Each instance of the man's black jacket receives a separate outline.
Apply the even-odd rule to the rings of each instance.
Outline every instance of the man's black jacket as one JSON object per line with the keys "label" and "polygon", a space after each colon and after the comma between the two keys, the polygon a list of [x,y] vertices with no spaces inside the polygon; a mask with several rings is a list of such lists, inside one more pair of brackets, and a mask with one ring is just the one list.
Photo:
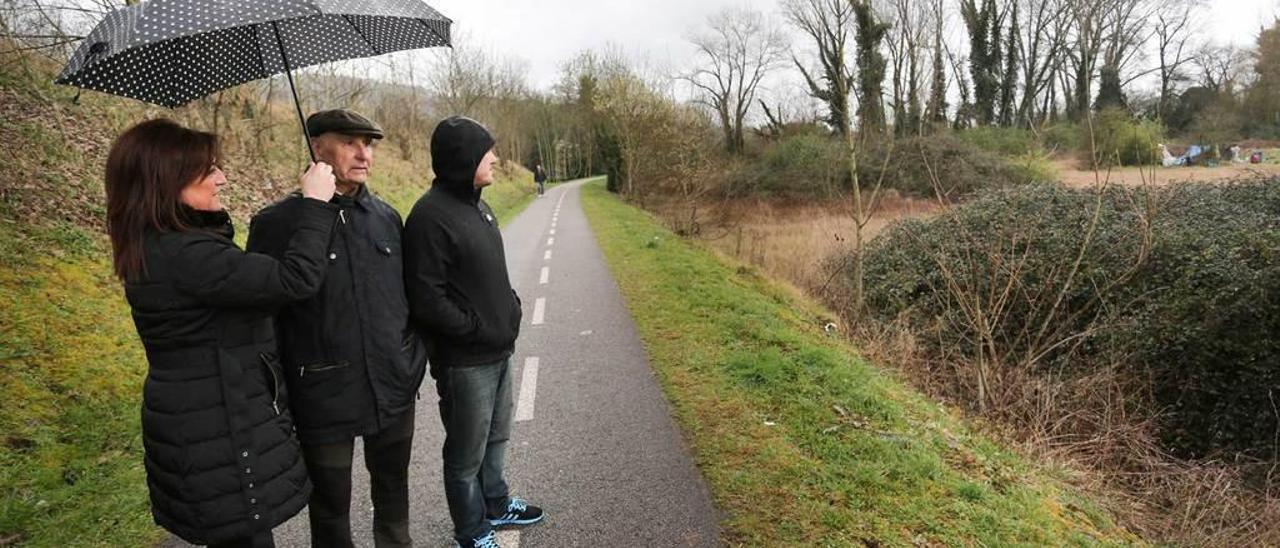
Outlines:
{"label": "man's black jacket", "polygon": [[472,120],[455,116],[442,122],[433,135],[431,149],[433,166],[436,176],[431,189],[418,200],[407,219],[404,233],[405,281],[413,323],[427,342],[433,371],[440,367],[463,367],[493,363],[511,357],[520,326],[522,306],[509,281],[501,233],[494,213],[480,197],[482,192],[474,186],[474,175],[481,159],[493,146],[494,140],[487,130]]}
{"label": "man's black jacket", "polygon": [[[305,443],[330,443],[379,431],[389,421],[410,410],[426,369],[425,352],[409,325],[409,310],[403,284],[400,214],[361,185],[353,196],[336,195],[331,202],[341,209],[326,253],[327,269],[324,283],[316,296],[287,307],[276,316],[276,328],[299,437]],[[294,230],[303,198],[296,193],[260,211],[252,220],[247,249],[277,256],[282,253]]]}

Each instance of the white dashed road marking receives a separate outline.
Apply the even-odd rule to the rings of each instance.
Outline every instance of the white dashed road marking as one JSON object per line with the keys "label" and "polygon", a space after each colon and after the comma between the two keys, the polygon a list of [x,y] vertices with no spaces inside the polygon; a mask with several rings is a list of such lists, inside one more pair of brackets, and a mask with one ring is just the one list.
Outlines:
{"label": "white dashed road marking", "polygon": [[537,377],[540,361],[538,357],[528,357],[525,361],[516,408],[515,421],[520,422],[532,420],[534,416]]}
{"label": "white dashed road marking", "polygon": [[538,298],[535,303],[535,307],[532,321],[532,325],[543,325],[545,317],[546,298]]}
{"label": "white dashed road marking", "polygon": [[555,239],[554,237],[550,237],[547,242],[547,246],[551,246],[554,245]]}
{"label": "white dashed road marking", "polygon": [[544,256],[544,261],[550,260],[552,257],[552,250],[549,249],[545,251]]}
{"label": "white dashed road marking", "polygon": [[539,284],[544,285],[549,282],[549,275],[550,271],[549,267],[544,266],[541,270]]}

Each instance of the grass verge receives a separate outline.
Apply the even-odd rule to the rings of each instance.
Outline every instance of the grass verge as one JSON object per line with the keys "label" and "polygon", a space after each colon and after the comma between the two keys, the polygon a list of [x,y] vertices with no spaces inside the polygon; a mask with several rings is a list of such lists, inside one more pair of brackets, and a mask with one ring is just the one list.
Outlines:
{"label": "grass verge", "polygon": [[596,183],[584,188],[584,207],[637,324],[655,369],[724,517],[724,540],[733,545],[767,546],[809,544],[849,546],[916,545],[1057,545],[1080,546],[1141,544],[1140,539],[1116,525],[1108,514],[1064,482],[1070,471],[1039,467],[966,427],[958,417],[858,358],[854,349],[819,326],[830,314],[748,269],[725,264],[710,253],[674,236],[648,215],[621,202]]}
{"label": "grass verge", "polygon": [[0,401],[5,402],[0,425],[0,545],[49,546],[141,546],[163,537],[151,522],[143,467],[138,402],[147,365],[119,285],[112,276],[106,247],[100,237],[70,226],[16,228],[12,222],[0,222],[0,252],[6,259],[0,274]]}

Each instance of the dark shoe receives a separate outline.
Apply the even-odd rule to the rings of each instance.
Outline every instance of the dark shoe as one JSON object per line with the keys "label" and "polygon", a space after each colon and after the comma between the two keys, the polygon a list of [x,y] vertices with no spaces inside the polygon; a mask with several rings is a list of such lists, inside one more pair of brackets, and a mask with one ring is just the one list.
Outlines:
{"label": "dark shoe", "polygon": [[489,532],[466,543],[457,543],[455,540],[455,546],[462,548],[500,548],[500,546],[497,542],[496,537],[493,531],[489,531]]}
{"label": "dark shoe", "polygon": [[515,497],[511,497],[505,512],[499,515],[491,514],[487,517],[492,527],[498,527],[514,525],[521,526],[533,524],[542,520],[544,516],[542,509],[528,504],[525,500]]}

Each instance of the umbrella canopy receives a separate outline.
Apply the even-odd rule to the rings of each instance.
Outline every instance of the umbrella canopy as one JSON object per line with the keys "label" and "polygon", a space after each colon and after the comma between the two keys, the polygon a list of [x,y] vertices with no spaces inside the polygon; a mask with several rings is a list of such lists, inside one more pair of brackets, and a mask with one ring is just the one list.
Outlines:
{"label": "umbrella canopy", "polygon": [[91,31],[54,82],[129,97],[172,108],[229,87],[315,64],[373,56],[402,50],[450,45],[450,20],[419,0],[152,0],[112,12]]}

